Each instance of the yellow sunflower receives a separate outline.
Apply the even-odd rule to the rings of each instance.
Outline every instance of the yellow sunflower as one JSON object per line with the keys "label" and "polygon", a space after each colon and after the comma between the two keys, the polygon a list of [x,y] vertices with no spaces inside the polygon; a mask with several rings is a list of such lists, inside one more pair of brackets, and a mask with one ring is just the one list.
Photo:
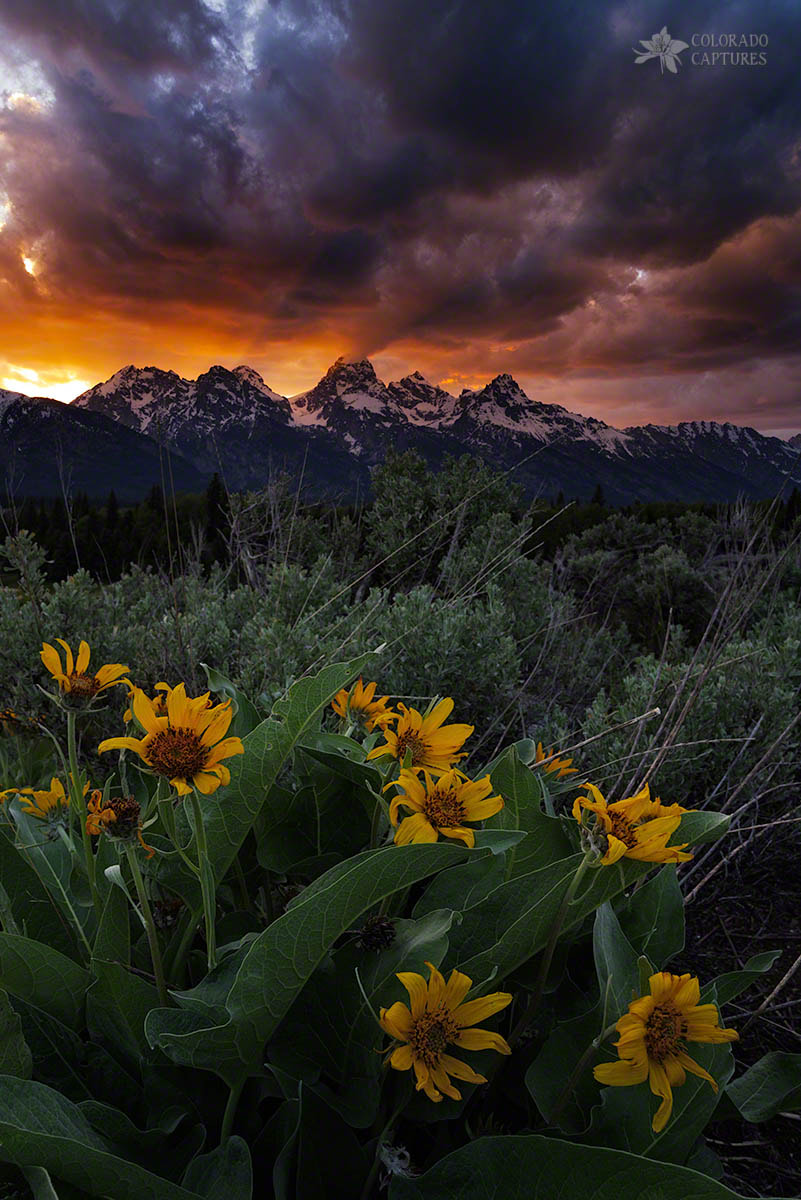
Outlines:
{"label": "yellow sunflower", "polygon": [[433,964],[427,962],[430,974],[429,980],[414,972],[397,973],[397,978],[409,994],[410,1007],[399,1001],[387,1009],[380,1009],[380,1023],[385,1032],[401,1044],[391,1050],[389,1063],[396,1070],[414,1069],[417,1091],[422,1090],[433,1102],[440,1102],[445,1095],[460,1101],[461,1095],[451,1082],[449,1076],[475,1084],[486,1083],[487,1079],[445,1051],[449,1044],[463,1050],[493,1049],[508,1056],[511,1048],[500,1034],[471,1027],[503,1009],[512,1001],[512,994],[498,992],[463,1003],[473,981],[467,976],[453,969],[447,982]]}
{"label": "yellow sunflower", "polygon": [[188,795],[193,787],[207,795],[230,783],[230,773],[222,760],[244,752],[241,738],[225,737],[233,716],[230,701],[209,707],[209,692],[197,698],[186,697],[185,685],[181,683],[167,692],[166,713],[160,715],[157,709],[157,700],[151,700],[140,688],[134,688],[131,711],[146,735],[140,739],[128,736],[105,739],[97,749],[101,753],[114,749],[127,749],[135,751],[153,773],[167,778],[180,795]]}
{"label": "yellow sunflower", "polygon": [[572,767],[573,758],[568,758],[552,757],[554,753],[553,748],[545,752],[542,742],[537,742],[536,753],[535,766],[548,759],[552,760],[545,763],[544,770],[547,773],[557,773],[557,778],[562,778],[574,773],[577,773],[578,769]]}
{"label": "yellow sunflower", "polygon": [[[30,787],[24,788],[9,789],[4,795],[15,793],[22,797],[29,797],[28,801],[20,806],[24,812],[39,819],[46,820],[55,819],[62,815],[69,806],[69,795],[61,781],[56,777],[52,777],[50,789],[36,790]],[[89,789],[88,780],[83,789],[84,797]]]}
{"label": "yellow sunflower", "polygon": [[342,688],[332,700],[332,707],[344,722],[350,722],[363,728],[366,732],[370,732],[376,727],[384,728],[399,715],[388,706],[389,696],[385,696],[375,699],[377,684],[371,681],[365,687],[361,676],[350,690]]}
{"label": "yellow sunflower", "polygon": [[129,669],[125,664],[108,664],[101,666],[94,675],[88,672],[90,657],[90,647],[84,639],[80,642],[77,659],[73,660],[73,652],[65,640],[58,638],[56,640],[64,650],[65,658],[64,665],[58,651],[52,644],[44,643],[40,656],[45,667],[57,682],[61,691],[79,699],[91,699],[104,690],[120,682]]}
{"label": "yellow sunflower", "polygon": [[89,798],[87,809],[86,830],[92,836],[98,836],[104,832],[115,838],[129,840],[135,837],[147,853],[148,858],[152,857],[156,850],[146,844],[143,838],[140,817],[141,809],[139,803],[132,797],[110,797],[105,804],[101,790],[94,790]]}
{"label": "yellow sunflower", "polygon": [[384,729],[385,743],[374,748],[367,755],[368,759],[390,756],[403,763],[407,751],[411,752],[411,768],[427,768],[433,772],[440,773],[446,772],[458,761],[467,756],[459,751],[474,730],[473,726],[462,724],[443,725],[455,706],[452,698],[446,698],[438,702],[425,718],[417,709],[408,708],[402,703],[397,706],[401,711],[395,731]]}
{"label": "yellow sunflower", "polygon": [[[464,821],[481,821],[503,809],[504,801],[499,795],[491,796],[492,786],[489,776],[472,782],[457,771],[447,771],[435,781],[429,771],[423,770],[424,782],[413,770],[401,770],[399,779],[391,785],[403,789],[390,802],[390,822],[397,828],[394,839],[396,844],[436,842],[439,835],[461,840],[472,849],[476,843],[473,829],[464,827]],[[406,808],[412,814],[403,818],[398,826],[399,808]]]}
{"label": "yellow sunflower", "polygon": [[616,1046],[619,1061],[601,1064],[594,1068],[594,1076],[600,1083],[611,1086],[637,1085],[648,1079],[652,1093],[662,1099],[651,1126],[655,1132],[661,1131],[669,1120],[673,1105],[672,1088],[685,1082],[687,1071],[709,1082],[716,1092],[719,1088],[713,1077],[690,1057],[685,1050],[685,1041],[720,1044],[738,1040],[736,1030],[720,1028],[718,1010],[714,1004],[699,1005],[700,991],[698,979],[688,974],[679,976],[660,971],[649,978],[650,994],[633,1001],[615,1026],[620,1036]]}
{"label": "yellow sunflower", "polygon": [[573,806],[573,816],[580,824],[584,824],[584,814],[591,811],[596,816],[596,832],[603,832],[608,840],[608,849],[600,861],[606,865],[613,863],[624,857],[647,862],[685,862],[693,857],[691,853],[685,853],[687,843],[674,846],[667,845],[669,839],[676,831],[685,812],[690,811],[677,804],[666,806],[657,798],[651,801],[648,783],[634,796],[608,804],[595,784],[585,783],[590,795],[577,797]]}

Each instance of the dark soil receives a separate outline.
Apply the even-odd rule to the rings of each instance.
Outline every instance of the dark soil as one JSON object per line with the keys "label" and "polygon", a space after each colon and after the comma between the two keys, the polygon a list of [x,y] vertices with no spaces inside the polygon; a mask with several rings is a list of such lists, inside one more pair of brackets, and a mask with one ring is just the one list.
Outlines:
{"label": "dark soil", "polygon": [[[738,1075],[767,1053],[774,1051],[801,1053],[801,967],[746,1031],[746,1023],[801,955],[801,913],[799,881],[801,870],[801,824],[786,824],[742,834],[737,853],[732,856],[735,835],[723,840],[685,890],[686,895],[727,855],[729,859],[701,889],[686,907],[687,934],[685,960],[702,981],[744,965],[751,956],[774,948],[783,951],[774,968],[724,1009],[725,1024],[740,1029],[742,1039],[734,1046]],[[723,1119],[709,1126],[705,1139],[723,1163],[725,1184],[743,1196],[794,1198],[801,1194],[801,1113],[778,1116],[757,1126],[738,1119]]]}

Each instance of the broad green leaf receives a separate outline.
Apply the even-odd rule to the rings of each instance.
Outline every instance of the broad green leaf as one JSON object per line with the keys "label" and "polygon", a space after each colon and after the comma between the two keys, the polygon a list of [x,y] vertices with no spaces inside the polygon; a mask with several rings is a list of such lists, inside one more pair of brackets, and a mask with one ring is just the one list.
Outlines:
{"label": "broad green leaf", "polygon": [[315,676],[301,678],[294,683],[284,698],[276,702],[271,715],[243,738],[244,754],[228,760],[232,783],[203,801],[202,807],[210,860],[218,881],[224,877],[280,773],[298,744],[339,690],[375,659],[372,653],[348,662],[327,666]]}
{"label": "broad green leaf", "polygon": [[230,699],[232,703],[233,719],[227,735],[243,737],[252,731],[261,721],[260,715],[248,697],[235,686],[228,678],[215,668],[201,661],[200,665],[205,671],[209,689],[218,695]]}
{"label": "broad green leaf", "polygon": [[251,1200],[253,1188],[253,1174],[250,1153],[247,1143],[240,1137],[234,1136],[228,1138],[225,1144],[206,1154],[200,1155],[190,1163],[182,1183],[199,1196],[213,1200]]}
{"label": "broad green leaf", "polygon": [[119,963],[95,959],[92,964],[97,977],[87,994],[87,1024],[92,1032],[100,1035],[109,1047],[122,1049],[135,1061],[150,1051],[144,1030],[146,1015],[160,1004],[155,986]]}
{"label": "broad green leaf", "polygon": [[[591,1107],[598,1102],[598,1086],[592,1077],[592,1067],[597,1060],[597,1054],[590,1059],[563,1100],[562,1095],[577,1065],[601,1030],[602,1006],[599,1001],[587,1012],[573,1019],[559,1022],[549,1036],[526,1072],[525,1079],[526,1086],[544,1119],[571,1133],[579,1133],[588,1127]],[[556,1105],[561,1103],[560,1113],[554,1113]]]}
{"label": "broad green leaf", "polygon": [[93,971],[95,960],[110,961],[127,966],[130,960],[130,912],[125,892],[117,886],[108,887],[101,918],[93,946]]}
{"label": "broad green leaf", "polygon": [[801,1109],[801,1053],[773,1052],[764,1056],[744,1073],[728,1085],[727,1094],[746,1120],[753,1123],[765,1121],[784,1111],[794,1112]]}
{"label": "broad green leaf", "polygon": [[[758,953],[750,958],[743,969],[723,974],[717,977],[709,987],[713,986],[719,1004],[728,1004],[754,983],[769,970],[780,956],[783,951],[777,950]],[[706,995],[702,993],[702,1000],[706,1000]],[[704,993],[709,989],[704,988]]]}
{"label": "broad green leaf", "polygon": [[469,861],[441,872],[433,879],[415,906],[413,916],[419,917],[438,909],[450,908],[459,911],[472,908],[503,883],[505,879],[506,863],[502,856],[475,851]]}
{"label": "broad green leaf", "polygon": [[611,903],[605,902],[596,912],[593,930],[593,953],[601,998],[608,998],[607,1024],[613,1023],[625,1013],[632,998],[638,994],[639,973],[638,966],[638,956],[623,932]]}
{"label": "broad green leaf", "polygon": [[92,976],[73,961],[47,945],[21,936],[0,932],[0,986],[11,994],[31,1003],[72,1028],[81,1029],[83,1022],[84,999]]}
{"label": "broad green leaf", "polygon": [[196,1015],[163,1009],[149,1015],[146,1030],[151,1045],[158,1045],[177,1061],[215,1070],[218,1054],[236,1052],[241,1058],[245,1073],[260,1059],[263,1046],[274,1033],[300,991],[329,948],[362,915],[386,897],[404,889],[443,868],[466,859],[470,852],[461,846],[440,843],[429,845],[390,846],[365,852],[336,867],[312,884],[293,907],[276,920],[252,943],[238,971],[225,1003],[230,1020],[213,1028]]}
{"label": "broad green leaf", "polygon": [[565,835],[560,821],[546,814],[544,807],[545,792],[540,777],[521,761],[517,747],[511,745],[491,767],[492,789],[504,798],[504,808],[486,823],[488,828],[525,831],[526,836],[520,845],[509,851],[507,866],[507,878],[528,873],[550,861],[566,857],[572,848]]}
{"label": "broad green leaf", "polygon": [[338,1114],[329,1107],[313,1089],[302,1086],[299,1090],[301,1110],[295,1142],[295,1187],[291,1194],[294,1200],[353,1200],[359,1196],[369,1168],[370,1160],[359,1140]]}
{"label": "broad green leaf", "polygon": [[6,919],[3,923],[8,932],[17,932],[40,941],[45,941],[54,948],[71,957],[79,953],[77,941],[69,920],[54,901],[31,862],[16,846],[8,825],[0,825],[0,885],[6,894],[13,916],[14,929]]}
{"label": "broad green leaf", "polygon": [[654,876],[617,907],[617,915],[622,930],[637,954],[646,956],[659,969],[663,969],[672,957],[684,949],[684,904],[675,866],[666,863]]}
{"label": "broad green leaf", "polygon": [[535,1135],[483,1137],[447,1156],[417,1179],[394,1178],[388,1200],[498,1200],[529,1197],[539,1200],[629,1200],[737,1200],[736,1194],[718,1182],[686,1168],[651,1161],[621,1151],[592,1147]]}
{"label": "broad green leaf", "polygon": [[[186,1118],[188,1113],[174,1107],[157,1126],[140,1130],[125,1112],[111,1105],[91,1100],[78,1104],[81,1114],[104,1140],[112,1152],[132,1161],[144,1164],[158,1162],[160,1174],[178,1183],[187,1166],[201,1148],[206,1138],[205,1127]],[[186,1180],[182,1180],[185,1186],[190,1187]]]}
{"label": "broad green leaf", "polygon": [[38,1167],[96,1197],[112,1197],[116,1200],[197,1200],[196,1194],[174,1184],[111,1152],[105,1142],[92,1128],[76,1106],[58,1093],[40,1083],[0,1076],[0,1158],[21,1167]]}
{"label": "broad green leaf", "polygon": [[[500,980],[519,967],[545,946],[570,881],[581,861],[581,855],[574,855],[550,861],[538,869],[510,879],[464,913],[464,921],[453,932],[451,943],[459,968],[475,979],[485,978],[496,967]],[[624,858],[612,866],[596,866],[588,871],[564,920],[563,936],[576,928],[604,901],[612,899],[653,868],[652,864]],[[683,825],[678,834],[691,840],[710,831],[710,821],[700,820],[685,831]],[[717,814],[688,814],[682,821],[692,818],[717,818]]]}
{"label": "broad green leaf", "polygon": [[32,1067],[32,1055],[22,1031],[22,1023],[20,1017],[11,1007],[7,993],[0,988],[0,1075],[11,1075],[25,1079],[30,1078]]}
{"label": "broad green leaf", "polygon": [[[581,861],[582,855],[572,855],[524,875],[518,876],[499,886],[478,904],[464,912],[462,924],[454,929],[451,938],[451,948],[457,966],[476,981],[486,978],[495,967],[499,981],[544,948],[568,887]],[[647,865],[630,861],[607,868],[599,868],[588,871],[565,918],[562,934],[567,934],[586,919],[598,906],[621,891],[647,870]]]}
{"label": "broad green leaf", "polygon": [[63,1023],[31,1004],[15,998],[14,1006],[21,1016],[26,1038],[32,1052],[37,1081],[44,1083],[76,1102],[88,1100],[94,1096],[133,1107],[139,1103],[140,1087],[100,1046],[85,1040]]}
{"label": "broad green leaf", "polygon": [[708,810],[687,811],[683,816],[678,829],[669,842],[673,845],[688,842],[693,846],[710,842],[717,840],[727,832],[731,819],[729,815]]}
{"label": "broad green leaf", "polygon": [[[22,810],[19,799],[14,799],[7,807],[16,825],[16,849],[35,872],[77,935],[79,944],[84,944],[79,931],[83,931],[84,938],[90,942],[96,925],[95,915],[85,877],[79,878],[76,869],[77,859],[61,839],[50,830],[46,822],[36,819]],[[76,886],[80,881],[84,884],[82,895]]]}
{"label": "broad green leaf", "polygon": [[[426,975],[425,961],[439,965],[447,952],[447,934],[455,915],[450,911],[437,911],[419,920],[396,920],[394,943],[380,952],[360,949],[354,938],[320,966],[300,993],[269,1048],[270,1061],[285,1071],[315,1085],[315,1089],[355,1127],[366,1127],[374,1120],[378,1107],[382,1073],[380,1050],[387,1040],[377,1025],[376,1016],[381,1006],[388,1007],[402,992],[395,973],[408,970]],[[327,1082],[318,1084],[321,1072]]]}

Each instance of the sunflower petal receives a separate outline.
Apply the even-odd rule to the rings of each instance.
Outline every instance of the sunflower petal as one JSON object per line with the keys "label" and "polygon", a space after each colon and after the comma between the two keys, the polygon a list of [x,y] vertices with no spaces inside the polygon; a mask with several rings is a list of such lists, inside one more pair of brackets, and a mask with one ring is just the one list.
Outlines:
{"label": "sunflower petal", "polygon": [[409,994],[411,1006],[411,1014],[413,1018],[419,1017],[425,1009],[428,996],[428,986],[422,975],[412,972],[402,972],[397,974],[398,979]]}
{"label": "sunflower petal", "polygon": [[474,1028],[462,1030],[452,1039],[455,1045],[468,1050],[476,1050],[491,1049],[506,1055],[511,1054],[511,1049],[506,1041],[501,1035],[494,1032]]}
{"label": "sunflower petal", "polygon": [[652,1128],[654,1132],[659,1132],[665,1127],[672,1113],[673,1101],[671,1086],[666,1072],[663,1066],[653,1060],[649,1060],[649,1083],[652,1093],[661,1098],[661,1103],[653,1119]]}
{"label": "sunflower petal", "polygon": [[475,1025],[507,1007],[513,998],[511,993],[495,992],[460,1005],[453,1015],[458,1026],[463,1029],[468,1026]]}
{"label": "sunflower petal", "polygon": [[79,647],[75,669],[77,674],[81,675],[86,673],[90,659],[90,648],[88,644],[85,640],[81,640]]}

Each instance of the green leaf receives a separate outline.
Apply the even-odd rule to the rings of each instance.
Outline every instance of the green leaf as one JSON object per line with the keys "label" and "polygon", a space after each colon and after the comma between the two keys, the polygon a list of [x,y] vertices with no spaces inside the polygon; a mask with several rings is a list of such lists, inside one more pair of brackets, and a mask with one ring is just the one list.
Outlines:
{"label": "green leaf", "polygon": [[638,995],[639,975],[638,956],[623,932],[610,902],[600,905],[596,913],[593,931],[593,952],[601,998],[608,997],[609,1007],[607,1014],[607,1024],[612,1024],[625,1013],[631,1000]]}
{"label": "green leaf", "polygon": [[124,1158],[141,1163],[158,1162],[160,1171],[167,1178],[177,1182],[190,1161],[202,1147],[206,1137],[204,1126],[186,1120],[187,1113],[178,1108],[172,1108],[159,1125],[142,1130],[137,1127],[126,1113],[111,1105],[90,1100],[78,1104],[81,1114],[104,1140],[112,1152]]}
{"label": "green leaf", "polygon": [[149,1015],[146,1030],[151,1045],[158,1045],[176,1061],[219,1072],[219,1054],[226,1054],[226,1070],[230,1070],[232,1053],[239,1054],[245,1073],[260,1061],[263,1045],[272,1036],[299,993],[332,944],[364,913],[385,898],[418,882],[438,870],[463,860],[471,853],[462,846],[440,843],[428,845],[390,846],[363,853],[336,867],[314,882],[290,909],[274,922],[249,946],[226,1000],[229,1021],[213,1027],[197,1015],[163,1009]]}
{"label": "green leaf", "polygon": [[754,1123],[765,1121],[782,1111],[798,1111],[801,1107],[801,1055],[784,1052],[773,1052],[765,1055],[742,1075],[728,1084],[727,1093],[745,1120]]}
{"label": "green leaf", "polygon": [[232,703],[233,719],[227,736],[238,736],[242,738],[252,731],[261,721],[260,715],[248,697],[235,686],[228,678],[215,668],[201,661],[200,665],[205,671],[209,689],[219,695],[231,699]]}
{"label": "green leaf", "polygon": [[354,1200],[359,1196],[369,1168],[369,1162],[364,1149],[354,1133],[334,1111],[311,1089],[301,1086],[299,1093],[301,1109],[296,1137],[295,1186],[292,1196],[306,1200]]}
{"label": "green leaf", "polygon": [[[525,1079],[526,1086],[544,1119],[553,1124],[552,1114],[573,1071],[601,1029],[602,1006],[599,1001],[588,1012],[569,1020],[559,1022],[549,1036],[526,1072]],[[566,1132],[579,1133],[589,1126],[591,1107],[598,1102],[598,1087],[592,1076],[592,1067],[598,1056],[592,1059],[574,1082],[571,1094],[564,1101],[555,1123]]]}
{"label": "green leaf", "polygon": [[388,1200],[506,1200],[510,1197],[536,1197],[543,1200],[621,1200],[736,1200],[736,1194],[719,1182],[682,1167],[654,1162],[621,1151],[592,1147],[535,1135],[482,1137],[442,1159],[418,1179],[393,1178]]}
{"label": "green leaf", "polygon": [[[75,869],[77,860],[59,836],[54,836],[47,823],[33,817],[22,810],[19,799],[15,799],[7,807],[16,825],[16,849],[35,872],[48,892],[77,934],[80,929],[90,942],[95,926],[95,915],[85,877],[78,877]],[[84,885],[83,895],[79,894],[76,885],[80,880]]]}
{"label": "green leaf", "polygon": [[508,748],[491,767],[491,779],[494,791],[504,798],[504,808],[486,823],[487,828],[524,831],[526,835],[521,844],[510,851],[507,867],[507,878],[527,873],[555,859],[561,859],[570,854],[572,848],[565,835],[560,821],[546,814],[543,807],[545,793],[540,777],[522,762],[516,745]]}
{"label": "green leaf", "polygon": [[26,1079],[30,1078],[32,1067],[32,1056],[22,1031],[22,1024],[19,1016],[11,1007],[7,993],[0,988],[0,1075],[11,1075]]}
{"label": "green leaf", "polygon": [[683,949],[685,937],[684,904],[675,866],[667,864],[650,880],[636,890],[633,895],[618,906],[617,915],[623,932],[638,955],[644,955],[660,969],[664,968],[670,959]]}
{"label": "green leaf", "polygon": [[0,885],[4,890],[11,908],[16,931],[4,920],[4,926],[11,932],[19,932],[40,941],[45,941],[56,949],[69,956],[75,956],[77,949],[77,942],[70,924],[52,898],[31,862],[15,845],[8,825],[0,825]]}
{"label": "green leaf", "polygon": [[[437,911],[419,920],[395,920],[395,941],[381,952],[360,949],[354,940],[337,951],[317,969],[299,995],[268,1049],[271,1062],[290,1074],[316,1085],[314,1090],[356,1127],[365,1128],[373,1122],[377,1111],[383,1067],[379,1051],[386,1040],[375,1020],[380,1007],[388,1007],[398,996],[397,972],[408,971],[427,974],[424,965],[427,960],[439,966],[447,950],[447,934],[455,915],[452,911]],[[318,1083],[321,1072],[327,1082]],[[358,969],[361,989],[355,975]]]}
{"label": "green leaf", "polygon": [[91,981],[90,974],[73,961],[47,945],[19,935],[0,933],[0,987],[43,1010],[56,1019],[75,1029],[82,1029],[85,994]]}
{"label": "green leaf", "polygon": [[743,969],[723,974],[715,979],[708,987],[703,989],[702,1000],[706,1000],[706,992],[713,987],[719,1006],[732,1001],[768,971],[782,954],[781,949],[776,950],[758,953],[750,958]]}
{"label": "green leaf", "polygon": [[211,1152],[197,1157],[190,1163],[182,1183],[197,1195],[212,1200],[252,1200],[253,1176],[250,1152],[247,1144],[241,1137],[231,1136],[226,1142]]}
{"label": "green leaf", "polygon": [[146,1015],[159,1006],[158,992],[154,986],[119,963],[95,959],[92,966],[98,977],[87,992],[87,1022],[91,1031],[101,1036],[108,1046],[124,1050],[134,1061],[150,1052],[144,1030]]}
{"label": "green leaf", "polygon": [[38,1167],[96,1197],[112,1197],[116,1200],[197,1200],[197,1194],[184,1189],[112,1153],[103,1139],[94,1131],[76,1106],[58,1093],[40,1083],[0,1076],[0,1158],[21,1168]]}
{"label": "green leaf", "polygon": [[670,840],[671,846],[686,842],[695,845],[711,842],[717,840],[727,832],[731,819],[729,815],[708,810],[687,811],[682,817],[678,829]]}
{"label": "green leaf", "polygon": [[413,910],[413,915],[418,918],[438,909],[448,909],[461,910],[474,907],[505,881],[506,863],[502,856],[474,851],[468,862],[442,871],[431,881]]}
{"label": "green leaf", "polygon": [[[544,866],[524,874],[514,876],[464,912],[464,920],[452,935],[452,948],[460,969],[473,978],[484,979],[495,966],[500,980],[519,967],[545,946],[568,885],[583,856],[577,854],[555,859],[550,851]],[[653,865],[624,858],[612,866],[598,866],[588,871],[566,916],[562,937],[578,926],[602,903],[613,898],[652,869]],[[691,840],[720,825],[717,814],[687,814],[701,819],[685,832]],[[552,818],[542,817],[542,821],[553,822]]]}
{"label": "green leaf", "polygon": [[209,855],[218,883],[224,877],[284,766],[298,744],[339,690],[374,660],[375,655],[367,654],[348,662],[327,666],[315,676],[301,678],[293,684],[284,698],[276,702],[271,715],[244,738],[244,754],[227,761],[231,771],[231,784],[203,802],[203,816]]}
{"label": "green leaf", "polygon": [[[504,883],[464,913],[462,924],[453,931],[451,942],[456,965],[473,979],[484,979],[496,968],[499,981],[545,947],[567,888],[582,859],[582,855],[572,855]],[[628,861],[610,868],[599,868],[589,871],[565,919],[563,936],[570,932],[601,904],[622,890],[647,870],[647,865]]]}

